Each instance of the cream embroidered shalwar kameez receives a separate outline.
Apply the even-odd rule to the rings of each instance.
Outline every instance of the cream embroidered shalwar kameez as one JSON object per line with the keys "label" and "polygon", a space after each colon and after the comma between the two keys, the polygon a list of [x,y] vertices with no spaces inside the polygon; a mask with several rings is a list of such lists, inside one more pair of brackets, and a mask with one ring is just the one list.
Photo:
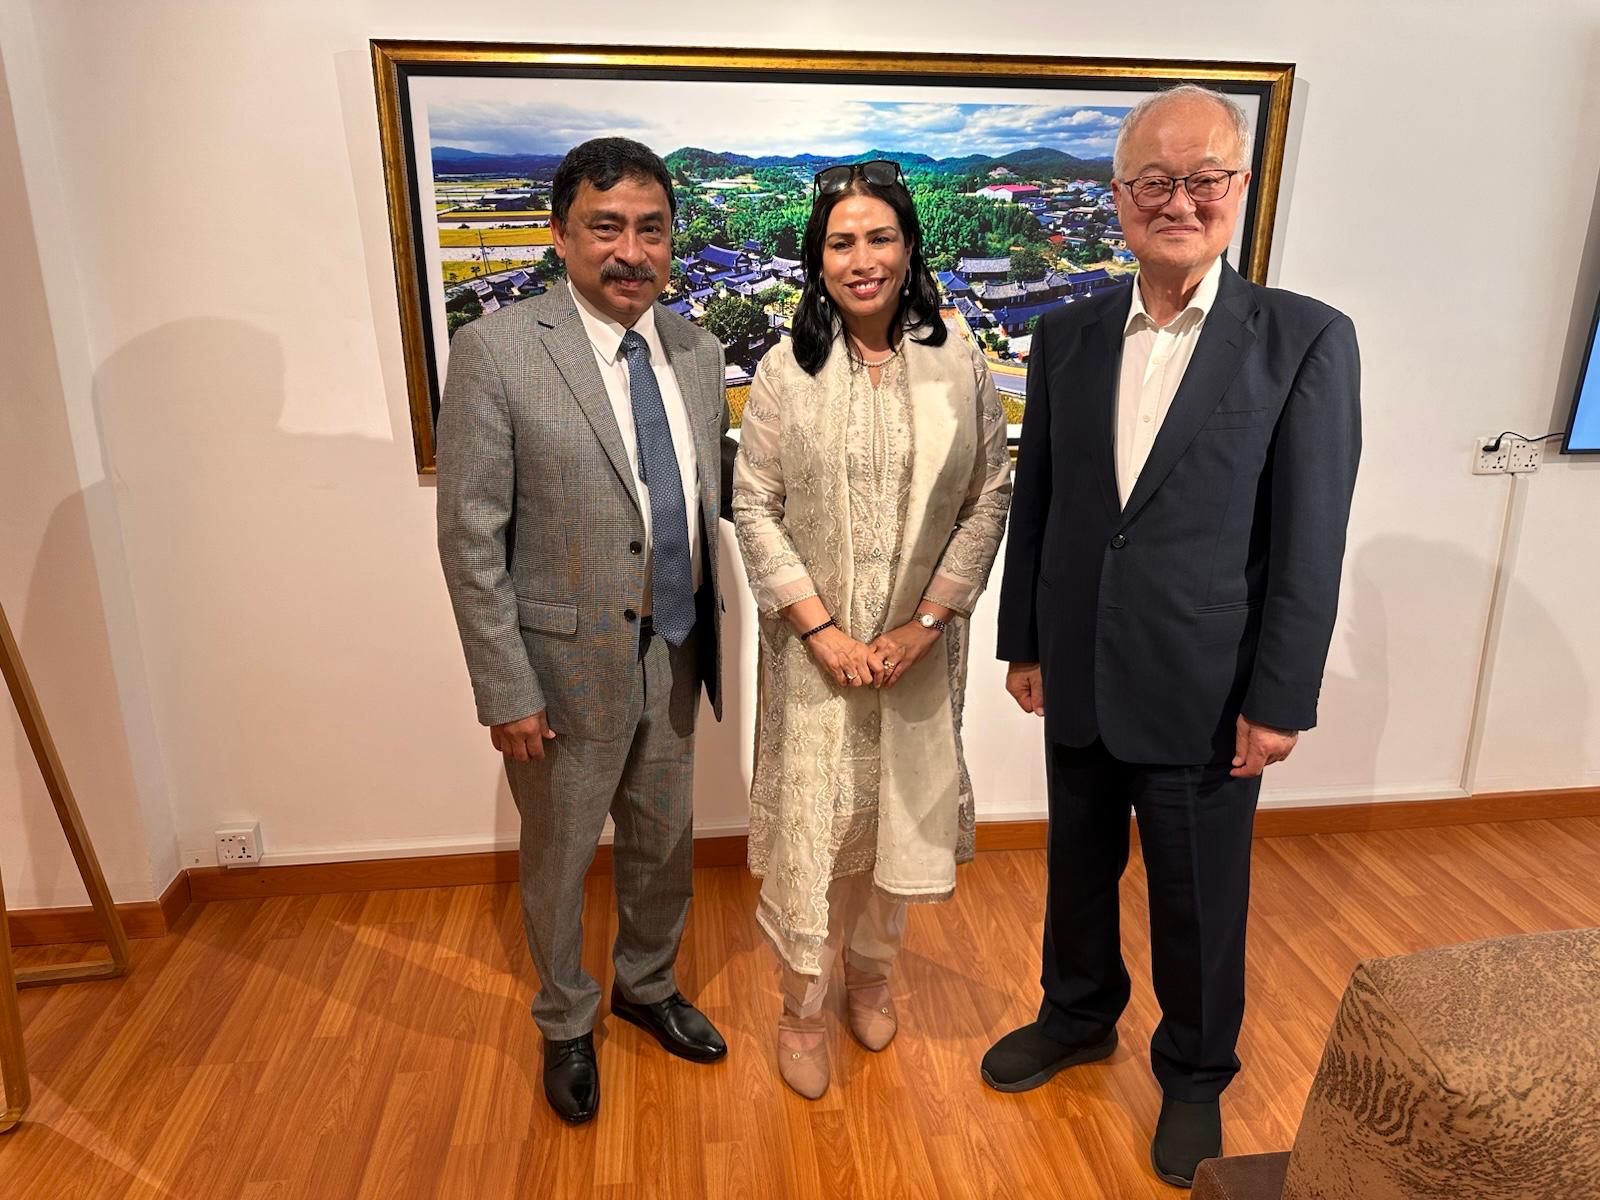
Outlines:
{"label": "cream embroidered shalwar kameez", "polygon": [[[966,620],[985,584],[1001,539],[1011,488],[1004,415],[984,361],[971,346],[953,335],[939,348],[906,339],[875,387],[838,342],[817,377],[808,376],[795,362],[789,341],[774,347],[758,366],[745,409],[732,506],[746,569],[761,613],[758,742],[751,802],[750,867],[763,882],[757,920],[790,970],[815,975],[829,925],[827,890],[834,879],[869,872],[877,889],[901,900],[941,900],[954,889],[955,866],[973,855],[973,797],[959,742],[966,671]],[[847,634],[865,643],[909,621],[924,596],[959,614],[933,648],[890,689],[840,688],[819,668],[780,610],[815,594]]]}

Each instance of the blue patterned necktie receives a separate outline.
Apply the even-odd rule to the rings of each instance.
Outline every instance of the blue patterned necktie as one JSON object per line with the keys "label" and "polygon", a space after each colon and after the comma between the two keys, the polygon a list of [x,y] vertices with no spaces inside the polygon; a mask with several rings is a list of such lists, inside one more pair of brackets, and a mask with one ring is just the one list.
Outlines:
{"label": "blue patterned necktie", "polygon": [[620,343],[628,364],[630,399],[636,427],[641,477],[648,488],[651,519],[653,629],[675,647],[684,643],[695,623],[690,544],[682,479],[660,389],[650,362],[650,347],[636,330],[628,330]]}

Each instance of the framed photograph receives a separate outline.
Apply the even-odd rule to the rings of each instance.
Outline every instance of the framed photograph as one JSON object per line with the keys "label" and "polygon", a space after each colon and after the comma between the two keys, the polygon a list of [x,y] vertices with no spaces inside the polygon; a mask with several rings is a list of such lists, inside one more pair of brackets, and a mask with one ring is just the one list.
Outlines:
{"label": "framed photograph", "polygon": [[677,188],[672,277],[660,301],[712,331],[726,347],[729,409],[737,428],[754,367],[765,350],[785,336],[804,280],[798,251],[816,172],[832,164],[887,158],[899,162],[920,212],[928,261],[939,278],[944,318],[955,333],[981,347],[1016,434],[1023,415],[1026,366],[1034,327],[1043,313],[1117,285],[1135,269],[1111,199],[1111,153],[1121,121],[1137,101],[1179,81],[1203,82],[1236,98],[1251,121],[1253,177],[1229,260],[1252,280],[1265,281],[1294,69],[1290,64],[792,51],[373,41],[372,50],[409,396],[419,471],[434,470],[434,427],[453,330],[487,313],[567,282],[552,243],[549,184],[565,151],[594,136],[622,135],[644,142],[664,158]]}

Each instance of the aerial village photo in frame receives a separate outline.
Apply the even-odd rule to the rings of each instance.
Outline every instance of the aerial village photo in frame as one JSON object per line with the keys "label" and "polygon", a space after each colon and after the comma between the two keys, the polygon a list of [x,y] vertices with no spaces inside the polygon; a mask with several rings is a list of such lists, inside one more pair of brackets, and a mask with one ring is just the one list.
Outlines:
{"label": "aerial village photo in frame", "polygon": [[[711,331],[725,347],[727,399],[736,429],[756,363],[788,330],[804,282],[799,250],[816,172],[832,164],[888,158],[900,164],[922,221],[926,257],[938,280],[943,320],[983,352],[1015,435],[1022,418],[1032,333],[1043,314],[1117,286],[1135,270],[1112,200],[1111,155],[1121,121],[1135,102],[1170,82],[1198,76],[1235,94],[1253,123],[1255,180],[1228,260],[1252,278],[1264,277],[1273,196],[1281,144],[1264,135],[1277,102],[1286,109],[1289,68],[1253,65],[1237,81],[1191,74],[1054,78],[1002,72],[935,79],[914,59],[899,73],[874,58],[860,77],[761,69],[734,72],[652,67],[585,73],[569,65],[458,63],[394,67],[393,114],[384,114],[392,225],[398,200],[410,219],[394,231],[420,467],[431,468],[432,426],[446,368],[449,337],[462,325],[564,283],[564,268],[552,245],[549,183],[565,151],[589,138],[611,134],[636,138],[661,154],[676,185],[672,272],[660,302]],[[405,43],[375,44],[382,110],[385,64],[403,63]]]}

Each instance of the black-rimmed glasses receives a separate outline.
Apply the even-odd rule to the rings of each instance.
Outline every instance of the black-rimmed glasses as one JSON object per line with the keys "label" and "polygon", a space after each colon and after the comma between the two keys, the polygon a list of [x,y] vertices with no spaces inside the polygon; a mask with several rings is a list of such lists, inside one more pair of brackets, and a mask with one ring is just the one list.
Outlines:
{"label": "black-rimmed glasses", "polygon": [[1168,204],[1181,184],[1191,200],[1198,204],[1218,201],[1228,194],[1232,177],[1242,172],[1237,170],[1203,169],[1182,177],[1147,175],[1130,180],[1120,181],[1137,207],[1145,209],[1158,209]]}
{"label": "black-rimmed glasses", "polygon": [[830,195],[846,191],[858,175],[869,183],[878,186],[890,186],[904,182],[900,166],[896,161],[885,159],[877,159],[864,162],[831,166],[814,175],[814,190],[819,195]]}

